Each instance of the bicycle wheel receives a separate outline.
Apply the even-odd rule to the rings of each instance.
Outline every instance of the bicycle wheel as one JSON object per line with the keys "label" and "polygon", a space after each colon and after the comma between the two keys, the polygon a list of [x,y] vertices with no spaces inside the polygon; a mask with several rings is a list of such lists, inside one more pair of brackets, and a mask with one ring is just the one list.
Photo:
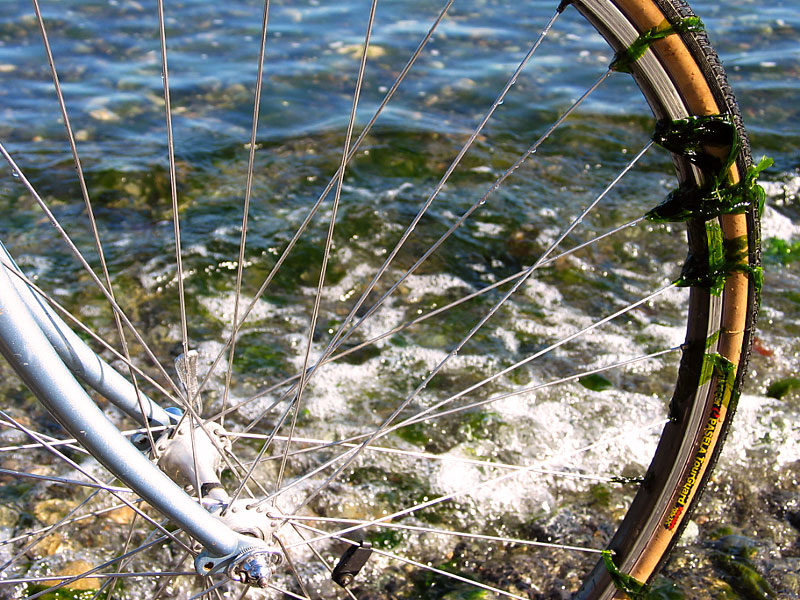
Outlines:
{"label": "bicycle wheel", "polygon": [[[387,18],[359,6],[267,8],[261,29],[253,27],[259,7],[184,5],[142,20],[142,6],[83,7],[32,18],[20,5],[9,19],[9,75],[18,83],[0,139],[12,172],[0,189],[3,207],[18,209],[1,233],[30,280],[4,259],[9,285],[65,306],[109,343],[89,342],[152,399],[183,412],[160,429],[136,426],[138,403],[106,412],[185,489],[236,531],[269,539],[284,563],[259,590],[216,573],[200,579],[191,562],[202,548],[134,496],[143,483],[113,467],[119,486],[102,474],[101,447],[52,438],[51,422],[13,381],[5,384],[14,403],[3,415],[3,473],[14,485],[3,499],[3,594],[40,597],[63,588],[107,595],[350,597],[625,597],[653,579],[687,522],[721,448],[744,379],[759,291],[758,189],[740,114],[718,59],[689,7],[676,0],[589,0],[550,6],[420,6],[427,23],[390,3]],[[63,117],[82,162],[77,182],[57,134],[58,117],[38,118],[43,55],[29,49],[42,32],[50,36],[68,110]],[[89,275],[53,245],[61,236],[21,194],[19,182],[61,223],[96,218],[101,241],[83,224],[69,231],[76,252],[89,256],[99,274]],[[219,444],[178,467],[164,459],[181,420],[195,443],[211,428]],[[40,397],[49,394],[27,375],[14,340],[1,340],[8,361]],[[199,349],[198,381],[173,360]],[[259,72],[202,64],[225,54],[238,67],[247,57]],[[362,567],[344,551],[370,541],[372,554]],[[158,98],[159,71],[174,76],[163,101]],[[58,418],[80,440],[85,432],[62,413]],[[246,516],[225,518],[227,501]],[[200,479],[205,464],[222,475]],[[255,109],[247,88],[257,78]],[[73,202],[76,189],[93,202]]]}

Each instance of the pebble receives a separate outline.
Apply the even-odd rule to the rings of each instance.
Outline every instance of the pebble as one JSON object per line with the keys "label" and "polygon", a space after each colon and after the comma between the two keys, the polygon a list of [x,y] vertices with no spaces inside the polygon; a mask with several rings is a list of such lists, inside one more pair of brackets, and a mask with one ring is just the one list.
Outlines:
{"label": "pebble", "polygon": [[120,116],[112,111],[106,108],[100,108],[92,110],[88,113],[93,119],[101,121],[111,122],[115,122],[120,120]]}
{"label": "pebble", "polygon": [[54,533],[47,536],[37,543],[28,553],[37,557],[52,556],[61,549],[64,542],[64,540],[61,535],[57,533]]}
{"label": "pebble", "polygon": [[694,520],[690,520],[687,525],[680,539],[679,543],[683,545],[690,544],[697,540],[699,533],[699,529],[698,525]]}
{"label": "pebble", "polygon": [[106,518],[116,524],[125,525],[131,522],[135,514],[134,510],[127,506],[124,506],[107,513]]}
{"label": "pebble", "polygon": [[15,526],[19,519],[19,515],[18,512],[4,505],[0,505],[0,527],[11,527]]}
{"label": "pebble", "polygon": [[[59,576],[65,576],[70,577],[79,575],[93,568],[92,564],[83,560],[75,560],[67,563],[56,573]],[[97,578],[85,577],[69,583],[66,587],[73,590],[97,590],[100,586],[100,580]]]}
{"label": "pebble", "polygon": [[[340,47],[336,50],[340,54],[345,54],[354,59],[360,59],[363,54],[363,44],[354,44]],[[373,44],[368,47],[367,54],[367,59],[373,59],[380,58],[386,54],[386,50],[382,47]]]}
{"label": "pebble", "polygon": [[77,502],[59,498],[51,498],[37,503],[34,507],[34,516],[45,525],[52,525],[59,521],[77,505]]}

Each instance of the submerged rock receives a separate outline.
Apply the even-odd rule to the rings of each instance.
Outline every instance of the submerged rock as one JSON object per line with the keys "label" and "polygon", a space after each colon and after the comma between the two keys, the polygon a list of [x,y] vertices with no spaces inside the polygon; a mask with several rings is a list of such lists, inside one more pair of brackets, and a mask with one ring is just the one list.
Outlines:
{"label": "submerged rock", "polygon": [[[57,571],[56,575],[61,576],[71,577],[80,575],[92,569],[94,565],[84,560],[73,560],[65,564],[61,569]],[[74,590],[97,590],[100,586],[100,579],[97,578],[85,577],[76,580],[65,585],[66,588]],[[55,585],[61,582],[53,582],[52,585]]]}

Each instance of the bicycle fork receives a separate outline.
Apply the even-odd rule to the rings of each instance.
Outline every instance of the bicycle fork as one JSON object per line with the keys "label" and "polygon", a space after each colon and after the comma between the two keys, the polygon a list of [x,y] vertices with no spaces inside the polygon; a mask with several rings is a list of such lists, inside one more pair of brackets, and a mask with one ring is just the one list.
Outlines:
{"label": "bicycle fork", "polygon": [[[273,522],[266,514],[248,510],[244,500],[231,503],[217,476],[222,454],[228,443],[223,429],[217,424],[196,425],[163,408],[139,391],[83,342],[28,283],[4,246],[0,242],[0,351],[34,394],[67,431],[115,476],[127,484],[132,490],[195,540],[202,548],[195,558],[195,568],[201,576],[224,574],[233,580],[265,588],[283,555],[272,542]],[[121,434],[92,400],[76,379],[75,374],[139,422],[162,432],[155,445],[161,449],[158,467]],[[202,505],[189,496],[181,486],[188,483],[195,486],[199,495],[208,492]],[[196,456],[192,450],[193,446],[201,449]],[[194,437],[194,446],[186,441]]]}

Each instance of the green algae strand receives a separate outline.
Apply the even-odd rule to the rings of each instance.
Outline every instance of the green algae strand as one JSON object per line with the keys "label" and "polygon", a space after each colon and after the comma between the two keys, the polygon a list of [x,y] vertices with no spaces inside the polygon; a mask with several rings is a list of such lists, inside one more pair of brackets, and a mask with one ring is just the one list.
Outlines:
{"label": "green algae strand", "polygon": [[617,53],[609,68],[614,71],[630,73],[635,62],[642,57],[652,44],[671,35],[690,32],[704,32],[704,26],[700,18],[693,16],[685,18],[677,23],[671,24],[665,20],[660,24],[642,33],[626,48]]}

